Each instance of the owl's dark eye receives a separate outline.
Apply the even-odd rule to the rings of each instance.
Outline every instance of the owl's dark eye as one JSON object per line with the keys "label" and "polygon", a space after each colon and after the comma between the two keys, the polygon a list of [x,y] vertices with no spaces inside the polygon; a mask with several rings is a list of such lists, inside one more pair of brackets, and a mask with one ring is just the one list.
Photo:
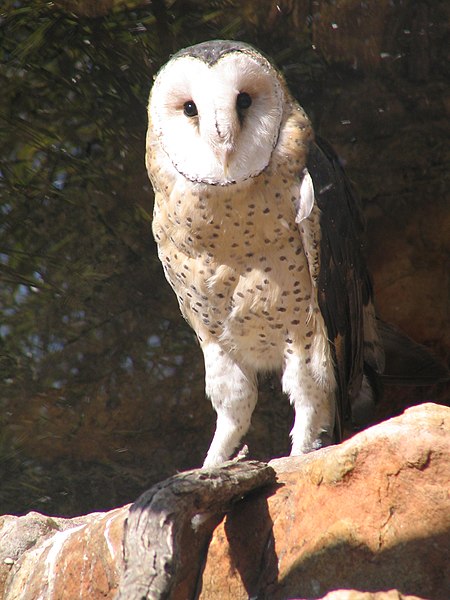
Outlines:
{"label": "owl's dark eye", "polygon": [[246,92],[240,92],[237,97],[236,104],[238,109],[247,109],[251,106],[252,102],[252,99],[250,95]]}
{"label": "owl's dark eye", "polygon": [[193,117],[197,115],[198,115],[196,104],[191,100],[185,102],[183,106],[184,112],[184,114],[188,117]]}

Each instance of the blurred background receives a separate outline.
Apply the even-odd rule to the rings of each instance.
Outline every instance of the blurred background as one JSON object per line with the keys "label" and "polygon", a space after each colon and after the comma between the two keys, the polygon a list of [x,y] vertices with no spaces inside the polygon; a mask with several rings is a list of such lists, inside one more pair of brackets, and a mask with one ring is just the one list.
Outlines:
{"label": "blurred background", "polygon": [[[362,199],[367,219],[367,258],[373,274],[379,313],[447,361],[450,355],[449,300],[450,209],[449,196],[450,79],[449,3],[445,1],[247,0],[78,0],[3,0],[0,15],[0,513],[21,514],[30,510],[69,516],[131,502],[151,484],[177,471],[201,465],[214,429],[214,413],[204,394],[202,354],[190,329],[180,316],[175,297],[164,279],[151,234],[152,192],[144,167],[147,98],[155,73],[177,49],[208,39],[229,38],[251,42],[271,57],[284,73],[293,92],[310,115],[316,130],[333,144]],[[280,392],[277,376],[262,378],[260,399],[247,440],[253,457],[266,459],[288,453],[292,411]],[[437,385],[431,388],[389,388],[377,412],[377,421],[400,413],[406,406],[427,400],[448,403],[449,386]]]}

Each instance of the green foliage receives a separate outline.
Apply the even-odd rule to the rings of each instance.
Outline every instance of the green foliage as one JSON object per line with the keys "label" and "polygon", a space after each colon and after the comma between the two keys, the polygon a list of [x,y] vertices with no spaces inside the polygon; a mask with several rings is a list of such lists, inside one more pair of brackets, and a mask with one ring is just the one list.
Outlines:
{"label": "green foliage", "polygon": [[[152,38],[136,32],[136,15],[124,13],[98,20],[78,19],[44,3],[32,3],[26,8],[13,9],[2,24],[1,120],[0,125],[2,172],[0,183],[2,222],[1,236],[2,306],[3,313],[2,340],[4,395],[20,388],[29,393],[70,384],[73,391],[126,369],[134,353],[148,355],[142,324],[149,312],[148,289],[160,284],[159,268],[154,259],[148,220],[144,217],[151,209],[150,189],[142,174],[146,98],[152,77]],[[140,20],[151,24],[155,18],[147,14]]]}

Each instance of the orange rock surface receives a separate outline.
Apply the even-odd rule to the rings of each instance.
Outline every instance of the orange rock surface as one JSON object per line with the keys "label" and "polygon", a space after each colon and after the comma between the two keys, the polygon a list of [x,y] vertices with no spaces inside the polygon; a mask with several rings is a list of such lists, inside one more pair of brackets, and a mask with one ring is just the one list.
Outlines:
{"label": "orange rock surface", "polygon": [[[252,494],[238,503],[214,532],[204,568],[201,599],[239,600],[254,597],[281,600],[288,598],[326,598],[330,600],[398,600],[412,596],[434,600],[447,600],[450,587],[448,564],[450,540],[450,504],[448,494],[450,475],[450,409],[439,405],[426,404],[406,410],[403,415],[366,430],[340,445],[321,450],[304,457],[276,459],[271,463],[278,475],[278,485],[264,493]],[[5,600],[70,600],[74,598],[111,599],[116,595],[121,572],[123,528],[129,507],[125,506],[106,513],[96,513],[73,519],[64,519],[31,513],[23,517],[4,516],[0,520],[0,599]]]}

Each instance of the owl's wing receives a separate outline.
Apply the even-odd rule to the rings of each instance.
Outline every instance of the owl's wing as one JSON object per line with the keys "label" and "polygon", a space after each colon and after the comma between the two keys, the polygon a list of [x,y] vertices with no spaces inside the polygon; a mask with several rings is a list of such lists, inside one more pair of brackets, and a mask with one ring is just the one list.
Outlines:
{"label": "owl's wing", "polygon": [[364,371],[382,371],[384,363],[383,351],[378,339],[377,327],[372,303],[373,291],[363,254],[364,223],[359,202],[333,150],[323,140],[317,140],[311,144],[306,167],[313,183],[315,199],[320,211],[320,265],[317,284],[319,306],[327,328],[338,384],[337,401],[338,415],[335,437],[340,440],[343,421],[351,416],[351,401],[359,395]]}
{"label": "owl's wing", "polygon": [[364,221],[359,201],[332,148],[323,140],[317,139],[311,144],[306,165],[311,181],[305,180],[305,200],[313,185],[315,201],[320,210],[320,248],[319,269],[315,263],[310,263],[310,272],[315,273],[319,306],[325,322],[333,356],[338,387],[337,399],[338,409],[338,419],[335,437],[340,440],[343,420],[351,418],[351,410],[360,392],[363,374],[365,373],[375,398],[379,390],[379,382],[418,385],[426,385],[449,380],[450,376],[448,368],[433,356],[426,347],[415,342],[393,327],[376,318],[373,302],[373,290],[363,251],[364,239]]}

